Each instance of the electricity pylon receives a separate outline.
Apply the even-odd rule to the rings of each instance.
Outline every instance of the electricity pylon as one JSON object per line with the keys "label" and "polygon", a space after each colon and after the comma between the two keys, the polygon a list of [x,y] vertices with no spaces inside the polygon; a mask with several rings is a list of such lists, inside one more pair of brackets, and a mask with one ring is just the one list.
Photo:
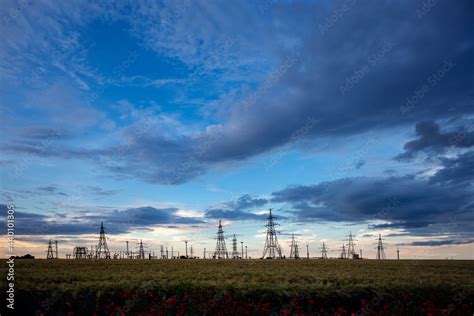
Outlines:
{"label": "electricity pylon", "polygon": [[347,259],[347,255],[345,247],[345,246],[343,243],[341,252],[340,257],[342,259]]}
{"label": "electricity pylon", "polygon": [[350,232],[348,242],[347,247],[348,245],[347,252],[347,258],[350,259],[354,259],[356,256],[355,248],[354,239],[353,240],[354,234],[353,236],[350,230]]}
{"label": "electricity pylon", "polygon": [[376,259],[379,260],[385,260],[386,258],[384,248],[383,238],[382,240],[381,235],[380,233],[379,236],[377,244],[377,252]]}
{"label": "electricity pylon", "polygon": [[324,242],[323,243],[321,250],[321,259],[328,259],[327,254],[327,249]]}
{"label": "electricity pylon", "polygon": [[105,233],[105,229],[103,225],[103,222],[101,222],[99,241],[96,251],[96,258],[99,259],[110,259],[110,252],[107,245]]}
{"label": "electricity pylon", "polygon": [[232,243],[232,247],[233,251],[232,252],[232,258],[234,259],[238,259],[239,257],[239,253],[237,247],[237,241],[235,233],[233,236]]}
{"label": "electricity pylon", "polygon": [[54,256],[52,246],[51,240],[49,240],[48,248],[47,253],[47,259],[54,259]]}
{"label": "electricity pylon", "polygon": [[273,259],[278,258],[282,259],[282,254],[277,238],[277,233],[275,229],[276,224],[272,215],[272,209],[269,210],[268,222],[266,226],[267,227],[267,231],[265,244],[263,253],[262,258],[269,258]]}
{"label": "electricity pylon", "polygon": [[221,220],[219,220],[219,223],[217,235],[217,241],[214,256],[215,259],[228,259],[228,254],[225,242],[224,232],[222,227]]}
{"label": "electricity pylon", "polygon": [[142,241],[141,239],[138,245],[139,248],[138,253],[137,259],[145,259],[145,256],[144,245]]}
{"label": "electricity pylon", "polygon": [[297,242],[294,236],[294,234],[292,234],[290,249],[290,259],[299,259],[299,247]]}

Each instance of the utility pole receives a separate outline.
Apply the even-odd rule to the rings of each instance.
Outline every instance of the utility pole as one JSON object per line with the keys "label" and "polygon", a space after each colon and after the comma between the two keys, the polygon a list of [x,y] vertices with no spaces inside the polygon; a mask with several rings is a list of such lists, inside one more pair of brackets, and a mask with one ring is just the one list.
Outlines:
{"label": "utility pole", "polygon": [[248,259],[247,252],[247,244],[245,247],[245,259]]}
{"label": "utility pole", "polygon": [[56,259],[58,259],[58,241],[55,241],[55,247]]}
{"label": "utility pole", "polygon": [[309,245],[306,245],[307,251],[307,259],[309,259]]}
{"label": "utility pole", "polygon": [[241,242],[241,256],[242,260],[244,257],[243,242],[242,240]]}
{"label": "utility pole", "polygon": [[397,249],[397,260],[400,260],[399,252],[400,253],[398,246]]}
{"label": "utility pole", "polygon": [[206,259],[206,248],[204,248],[203,255],[203,259]]}
{"label": "utility pole", "polygon": [[126,241],[126,255],[127,259],[130,259],[129,246],[129,241]]}
{"label": "utility pole", "polygon": [[282,254],[281,249],[278,243],[277,237],[277,233],[275,228],[278,224],[274,223],[274,218],[272,214],[272,209],[269,210],[269,215],[267,219],[268,221],[266,226],[267,228],[266,240],[265,243],[262,258],[269,258],[273,259],[277,258],[282,259]]}
{"label": "utility pole", "polygon": [[188,246],[188,241],[185,241],[185,257],[188,258],[188,249],[187,244]]}

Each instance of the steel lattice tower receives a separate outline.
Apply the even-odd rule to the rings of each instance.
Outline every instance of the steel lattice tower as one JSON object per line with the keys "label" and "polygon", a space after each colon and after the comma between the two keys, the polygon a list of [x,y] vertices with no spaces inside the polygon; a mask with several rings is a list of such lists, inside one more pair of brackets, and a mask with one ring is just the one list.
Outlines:
{"label": "steel lattice tower", "polygon": [[345,246],[343,243],[341,252],[340,257],[342,259],[347,259],[347,255],[345,247]]}
{"label": "steel lattice tower", "polygon": [[293,233],[292,235],[290,249],[290,259],[299,259],[299,248],[296,240]]}
{"label": "steel lattice tower", "polygon": [[142,241],[141,239],[139,245],[138,243],[139,249],[137,259],[145,259],[145,255],[144,246]]}
{"label": "steel lattice tower", "polygon": [[327,254],[327,249],[324,242],[323,243],[321,250],[321,259],[328,259]]}
{"label": "steel lattice tower", "polygon": [[353,238],[354,237],[350,231],[348,242],[347,247],[348,245],[347,252],[347,258],[350,259],[354,259],[355,257],[355,246]]}
{"label": "steel lattice tower", "polygon": [[386,258],[384,250],[384,245],[382,237],[381,239],[381,234],[379,234],[379,236],[377,246],[377,254],[376,259],[379,260],[385,260]]}
{"label": "steel lattice tower", "polygon": [[272,215],[272,209],[269,210],[268,222],[266,226],[267,227],[267,231],[265,244],[263,253],[262,258],[272,258],[270,259],[278,258],[282,259],[282,255],[280,247],[278,243],[276,229],[275,231],[275,226],[279,224],[274,223],[274,218]]}
{"label": "steel lattice tower", "polygon": [[103,222],[101,222],[99,241],[96,251],[96,258],[99,259],[110,259],[110,252],[107,245],[105,233],[105,229],[103,225]]}
{"label": "steel lattice tower", "polygon": [[47,253],[47,259],[54,259],[54,256],[52,246],[51,240],[49,240],[48,248]]}
{"label": "steel lattice tower", "polygon": [[234,259],[238,259],[239,257],[239,253],[237,247],[237,241],[235,233],[233,236],[232,243],[232,247],[233,251],[232,252],[232,258]]}
{"label": "steel lattice tower", "polygon": [[228,254],[225,242],[224,232],[222,227],[221,220],[219,220],[219,223],[217,235],[217,241],[214,256],[215,259],[228,259]]}

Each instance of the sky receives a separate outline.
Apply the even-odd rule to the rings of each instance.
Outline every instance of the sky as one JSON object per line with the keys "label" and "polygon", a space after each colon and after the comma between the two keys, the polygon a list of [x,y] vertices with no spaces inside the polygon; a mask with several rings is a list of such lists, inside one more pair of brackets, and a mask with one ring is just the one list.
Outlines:
{"label": "sky", "polygon": [[2,118],[0,144],[2,232],[0,256],[7,256],[6,221],[7,205],[15,205],[15,250],[18,255],[29,253],[44,259],[49,239],[58,240],[60,257],[72,252],[73,247],[97,244],[100,223],[104,221],[112,253],[124,250],[127,239],[133,248],[141,238],[149,251],[158,253],[161,245],[183,252],[186,239],[199,257],[215,248],[218,220],[223,222],[228,250],[232,250],[232,234],[248,248],[248,255],[256,259],[262,255],[268,209],[272,208],[278,224],[278,239],[284,254],[288,256],[290,235],[295,234],[304,255],[307,244],[311,256],[319,256],[323,241],[329,249],[328,256],[337,257],[350,232],[356,236],[356,249],[362,249],[364,257],[375,258],[377,236],[381,233],[386,243],[386,256],[393,259],[399,247],[401,258],[474,259],[474,109],[473,102],[474,4],[470,1],[286,1],[268,0],[246,1],[59,1],[3,0],[0,10],[0,109]]}

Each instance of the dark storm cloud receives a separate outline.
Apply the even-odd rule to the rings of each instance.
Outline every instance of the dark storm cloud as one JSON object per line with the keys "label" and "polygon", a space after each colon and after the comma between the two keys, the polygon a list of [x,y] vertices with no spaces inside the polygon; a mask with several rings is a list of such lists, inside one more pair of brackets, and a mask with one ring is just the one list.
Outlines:
{"label": "dark storm cloud", "polygon": [[448,240],[439,240],[419,241],[413,241],[415,242],[401,244],[401,245],[406,246],[431,246],[431,247],[447,245],[456,245],[469,244],[474,243],[474,239],[466,240],[458,240],[450,239]]}
{"label": "dark storm cloud", "polygon": [[423,151],[428,153],[437,154],[444,153],[447,148],[466,148],[474,146],[474,133],[465,128],[461,128],[455,131],[444,133],[440,132],[440,125],[433,121],[424,121],[416,124],[416,133],[419,138],[408,142],[404,145],[405,152],[396,157],[400,160],[408,160],[414,157],[419,152]]}
{"label": "dark storm cloud", "polygon": [[473,173],[474,167],[474,151],[470,151],[453,158],[441,158],[443,165],[443,169],[439,170],[434,176],[430,178],[430,182],[435,183],[445,183],[450,185],[455,188],[456,185],[465,186],[472,186],[474,179]]}
{"label": "dark storm cloud", "polygon": [[[210,127],[198,135],[169,138],[159,134],[160,128],[152,124],[139,133],[129,131],[126,136],[134,141],[123,145],[99,150],[62,148],[42,151],[29,144],[5,144],[4,150],[68,158],[94,159],[118,177],[137,177],[153,183],[180,184],[203,174],[208,170],[227,163],[234,163],[269,151],[294,141],[293,135],[304,126],[308,120],[318,120],[318,124],[309,129],[299,138],[317,141],[329,138],[346,137],[369,131],[377,131],[387,128],[411,125],[416,122],[465,116],[474,112],[472,105],[474,66],[472,59],[474,52],[472,1],[439,1],[427,12],[422,11],[422,3],[413,1],[393,1],[359,2],[350,6],[343,16],[332,19],[334,13],[344,2],[335,2],[330,5],[299,3],[292,4],[276,3],[268,20],[250,19],[244,23],[235,21],[238,33],[249,34],[262,51],[273,59],[279,59],[266,81],[260,83],[261,90],[244,94],[225,110],[228,114],[220,124]],[[427,148],[424,144],[431,134],[424,133],[419,141],[406,146],[408,151],[413,152]],[[236,36],[234,47],[245,47],[248,38]],[[236,34],[223,28],[218,31],[223,36]],[[272,29],[273,22],[277,20],[282,27]],[[268,23],[269,28],[262,28],[261,23]],[[244,53],[242,59],[249,58]]]}
{"label": "dark storm cloud", "polygon": [[[15,211],[15,233],[18,235],[70,235],[93,234],[98,233],[100,226],[100,222],[104,222],[108,232],[116,234],[125,233],[137,228],[144,229],[151,229],[151,226],[158,225],[181,224],[199,224],[203,221],[195,218],[175,216],[175,212],[179,209],[173,208],[160,208],[147,207],[133,208],[122,210],[116,210],[95,215],[88,215],[90,212],[78,212],[79,216],[73,216],[74,219],[57,218],[53,215],[45,215],[41,214]],[[5,214],[8,206],[1,204],[0,211]],[[3,230],[5,230],[4,220],[1,219]]]}
{"label": "dark storm cloud", "polygon": [[[381,224],[371,224],[369,228],[378,229],[394,228],[407,230],[413,234],[448,234],[467,233],[471,234],[474,229],[474,202],[472,186],[472,175],[460,179],[450,178],[451,174],[458,174],[455,171],[451,172],[451,164],[457,165],[450,160],[445,160],[443,168],[429,179],[420,179],[414,176],[379,178],[367,178],[363,177],[342,179],[309,186],[293,186],[273,193],[272,202],[290,203],[296,215],[300,221],[314,220],[363,223],[379,220],[385,222]],[[460,161],[466,162],[466,158],[459,156]]]}
{"label": "dark storm cloud", "polygon": [[205,216],[208,218],[218,219],[241,220],[260,220],[266,217],[263,215],[259,215],[249,212],[256,208],[264,206],[268,201],[265,199],[246,194],[240,197],[236,200],[223,203],[215,207],[210,208],[206,210]]}

